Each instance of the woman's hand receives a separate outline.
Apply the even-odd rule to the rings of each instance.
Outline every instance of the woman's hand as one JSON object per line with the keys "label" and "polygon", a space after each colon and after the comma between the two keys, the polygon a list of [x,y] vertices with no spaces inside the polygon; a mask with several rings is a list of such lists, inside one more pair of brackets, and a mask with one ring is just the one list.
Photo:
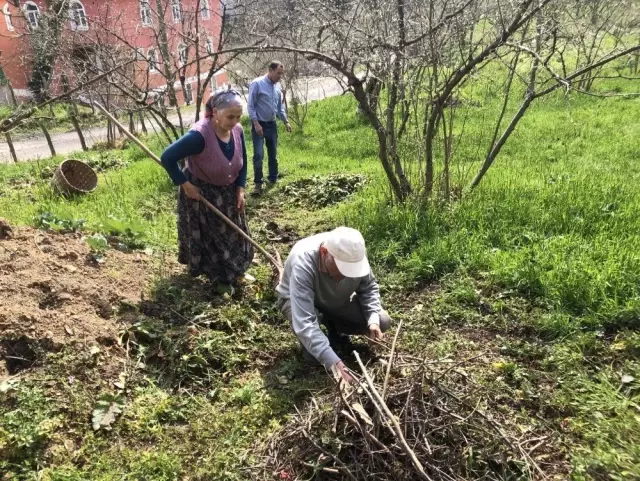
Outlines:
{"label": "woman's hand", "polygon": [[244,212],[245,204],[245,189],[242,187],[237,187],[236,190],[236,208],[238,212]]}
{"label": "woman's hand", "polygon": [[187,181],[180,186],[188,197],[194,200],[199,200],[200,198],[200,190],[194,185],[191,182]]}

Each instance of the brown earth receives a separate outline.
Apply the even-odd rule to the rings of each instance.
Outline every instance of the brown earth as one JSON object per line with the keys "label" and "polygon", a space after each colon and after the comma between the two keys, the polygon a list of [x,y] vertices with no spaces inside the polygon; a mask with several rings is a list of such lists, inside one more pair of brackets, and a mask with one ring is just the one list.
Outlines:
{"label": "brown earth", "polygon": [[[107,250],[102,263],[95,262],[81,234],[63,234],[41,231],[30,228],[13,228],[13,235],[0,240],[0,359],[4,358],[5,363],[0,363],[0,378],[33,364],[37,349],[57,350],[67,345],[86,346],[92,344],[112,345],[118,340],[118,332],[122,326],[116,315],[122,305],[139,304],[159,267],[154,257],[141,252],[126,253],[111,249]],[[176,268],[174,264],[163,268]]]}

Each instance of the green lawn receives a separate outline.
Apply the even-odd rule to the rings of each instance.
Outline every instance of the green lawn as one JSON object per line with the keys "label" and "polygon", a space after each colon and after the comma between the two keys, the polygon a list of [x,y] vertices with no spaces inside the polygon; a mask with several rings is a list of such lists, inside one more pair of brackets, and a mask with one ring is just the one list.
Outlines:
{"label": "green lawn", "polygon": [[[249,200],[249,217],[258,240],[266,241],[262,229],[268,219],[293,226],[300,235],[343,223],[359,228],[364,233],[390,311],[407,326],[400,349],[424,355],[454,355],[474,342],[466,336],[470,329],[491,334],[495,340],[495,369],[477,375],[495,391],[495,403],[529,419],[541,419],[564,440],[558,450],[568,453],[573,479],[640,479],[640,219],[640,164],[640,99],[607,99],[557,96],[533,105],[477,191],[450,205],[392,204],[377,157],[377,145],[372,130],[357,117],[354,102],[346,96],[312,104],[304,134],[281,134],[280,163],[287,176],[259,202]],[[67,351],[50,356],[45,366],[0,397],[0,453],[8,453],[0,468],[16,476],[8,479],[97,480],[249,479],[246,467],[254,463],[255,447],[307,398],[309,390],[327,387],[324,375],[305,376],[293,337],[274,311],[266,266],[251,268],[259,283],[239,297],[214,305],[193,294],[188,285],[177,286],[159,277],[153,295],[187,318],[202,315],[213,320],[192,339],[186,327],[140,313],[130,331],[138,334],[137,356],[143,360],[161,345],[166,355],[161,364],[133,370],[124,398],[125,410],[110,432],[92,433],[89,417],[97,398],[109,390],[91,377],[100,373],[100,363]],[[37,224],[46,214],[66,221],[84,220],[86,231],[109,232],[115,219],[144,235],[146,244],[175,251],[175,190],[162,170],[134,147],[122,151],[84,154],[87,160],[101,156],[122,158],[120,166],[102,172],[98,189],[87,197],[65,200],[52,195],[47,180],[32,180],[57,161],[0,167],[0,215],[14,224]],[[338,174],[364,174],[367,185],[346,202],[313,210],[295,202],[286,186],[305,178]],[[478,162],[477,132],[459,145],[459,160],[472,169]],[[64,380],[81,366],[88,381],[70,386]],[[469,125],[476,125],[487,113],[469,106]],[[161,152],[161,142],[153,141],[154,151]],[[425,306],[415,310],[406,300]]]}

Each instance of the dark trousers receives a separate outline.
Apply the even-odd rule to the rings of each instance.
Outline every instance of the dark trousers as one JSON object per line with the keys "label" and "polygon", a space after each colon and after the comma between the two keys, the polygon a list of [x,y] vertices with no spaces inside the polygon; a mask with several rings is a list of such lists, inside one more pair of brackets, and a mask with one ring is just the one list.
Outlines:
{"label": "dark trousers", "polygon": [[[368,323],[356,294],[352,299],[339,308],[333,311],[329,311],[315,307],[316,314],[320,316],[320,321],[324,324],[327,329],[330,339],[337,334],[357,335],[358,334],[363,335],[369,332]],[[279,298],[277,304],[284,317],[291,323],[292,321],[291,304],[289,299]],[[391,323],[391,319],[387,311],[383,310],[380,313],[380,328],[382,332],[388,331]],[[303,354],[306,358],[312,358],[310,353],[302,346]]]}
{"label": "dark trousers", "polygon": [[278,177],[277,146],[278,133],[277,129],[277,125],[275,121],[267,122],[259,122],[263,130],[263,136],[258,136],[252,123],[252,139],[254,151],[253,159],[254,173],[254,182],[260,185],[263,181],[263,172],[264,144],[266,143],[268,158],[268,181],[275,182]]}

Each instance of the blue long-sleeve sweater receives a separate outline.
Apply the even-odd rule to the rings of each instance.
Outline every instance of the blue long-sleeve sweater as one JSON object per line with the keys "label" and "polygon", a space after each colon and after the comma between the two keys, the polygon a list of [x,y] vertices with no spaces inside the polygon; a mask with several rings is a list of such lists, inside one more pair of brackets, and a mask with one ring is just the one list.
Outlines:
{"label": "blue long-sleeve sweater", "polygon": [[[175,142],[165,149],[161,156],[162,165],[163,165],[175,185],[181,185],[187,181],[185,174],[181,170],[178,163],[183,158],[202,153],[205,147],[205,141],[203,136],[198,132],[194,130],[188,132]],[[235,182],[236,187],[246,187],[247,171],[247,154],[245,141],[243,132],[241,137],[243,160],[243,165]],[[235,150],[234,139],[232,134],[229,142],[224,142],[216,137],[223,153],[228,160],[232,160]]]}

